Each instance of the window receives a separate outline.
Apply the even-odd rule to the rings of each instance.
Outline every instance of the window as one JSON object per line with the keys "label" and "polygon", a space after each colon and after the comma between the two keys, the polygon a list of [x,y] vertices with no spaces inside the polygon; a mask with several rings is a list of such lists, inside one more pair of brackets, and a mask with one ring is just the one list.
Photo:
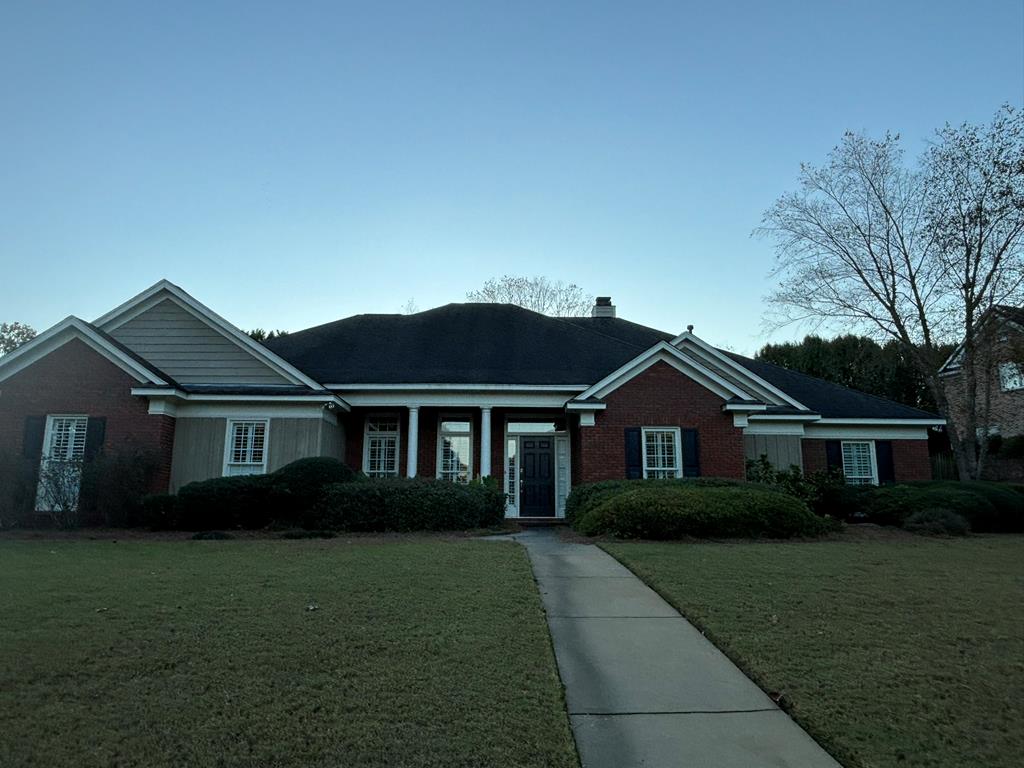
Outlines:
{"label": "window", "polygon": [[371,417],[367,419],[364,437],[364,448],[363,465],[365,474],[370,477],[397,477],[399,472],[399,460],[400,438],[398,417]]}
{"label": "window", "polygon": [[677,478],[682,476],[680,437],[680,428],[642,428],[643,438],[642,444],[643,454],[643,477],[652,479]]}
{"label": "window", "polygon": [[873,443],[868,441],[860,442],[849,442],[843,441],[842,448],[843,471],[847,484],[858,485],[877,484],[877,476],[875,456]]}
{"label": "window", "polygon": [[35,509],[40,512],[55,511],[69,511],[77,507],[81,478],[82,464],[85,454],[88,417],[79,415],[47,415],[39,471]]}
{"label": "window", "polygon": [[261,474],[266,471],[266,455],[268,420],[229,420],[227,431],[227,451],[224,475],[231,476]]}
{"label": "window", "polygon": [[1003,391],[1010,391],[1024,389],[1024,372],[1019,364],[1010,362],[1006,362],[999,365],[1000,386]]}
{"label": "window", "polygon": [[471,423],[466,421],[442,420],[440,425],[438,455],[438,470],[437,475],[439,479],[462,483],[468,483],[472,476],[472,446]]}

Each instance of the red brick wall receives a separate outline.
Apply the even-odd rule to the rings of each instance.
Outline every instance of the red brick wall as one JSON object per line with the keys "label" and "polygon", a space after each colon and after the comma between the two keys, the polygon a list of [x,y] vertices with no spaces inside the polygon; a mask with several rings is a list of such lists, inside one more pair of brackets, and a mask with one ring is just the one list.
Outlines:
{"label": "red brick wall", "polygon": [[[927,440],[892,440],[894,473],[896,482],[906,482],[932,479],[932,475]],[[827,466],[825,446],[826,440],[805,438],[801,441],[805,473],[810,473],[827,470]]]}
{"label": "red brick wall", "polygon": [[107,418],[103,450],[111,452],[130,449],[152,451],[158,456],[160,468],[152,490],[164,492],[168,489],[175,422],[172,417],[148,415],[148,400],[130,395],[130,387],[138,385],[134,379],[83,342],[73,339],[0,384],[0,448],[21,455],[25,417],[61,413],[77,413]]}
{"label": "red brick wall", "polygon": [[607,410],[597,412],[595,427],[579,427],[579,457],[575,474],[583,483],[625,478],[625,429],[629,427],[656,426],[674,426],[697,429],[699,434],[700,463],[702,476],[744,478],[745,466],[742,429],[733,426],[732,416],[721,412],[723,399],[664,362],[659,362],[614,391],[606,398]]}

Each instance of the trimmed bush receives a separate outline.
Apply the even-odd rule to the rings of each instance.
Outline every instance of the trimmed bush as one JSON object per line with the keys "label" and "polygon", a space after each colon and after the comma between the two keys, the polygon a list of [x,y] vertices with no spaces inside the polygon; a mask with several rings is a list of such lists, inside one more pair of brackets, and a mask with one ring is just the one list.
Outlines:
{"label": "trimmed bush", "polygon": [[967,520],[961,515],[949,509],[943,508],[929,508],[912,513],[903,524],[904,529],[910,532],[925,535],[966,536],[969,532],[969,526]]}
{"label": "trimmed bush", "polygon": [[0,451],[0,530],[20,525],[32,524],[33,504],[36,492],[38,463],[6,451]]}
{"label": "trimmed bush", "polygon": [[627,491],[642,488],[687,486],[688,487],[743,487],[751,484],[724,478],[694,478],[692,479],[656,479],[610,480],[580,485],[573,488],[566,501],[565,510],[565,519],[571,525],[575,525],[575,520],[582,515],[594,509],[608,499]]}
{"label": "trimmed bush", "polygon": [[816,536],[833,529],[835,525],[816,516],[803,501],[787,494],[754,486],[701,485],[679,482],[672,484],[650,484],[636,486],[610,496],[595,507],[579,513],[573,525],[584,535],[611,535],[623,538],[676,539],[686,537],[711,537],[786,538],[794,536]]}
{"label": "trimmed bush", "polygon": [[394,478],[369,480],[357,483],[334,484],[327,487],[322,498],[313,511],[308,527],[324,530],[377,532],[382,531],[453,530],[493,527],[501,523],[504,517],[505,497],[492,483],[471,483],[467,485],[434,480]]}
{"label": "trimmed bush", "polygon": [[122,450],[117,452],[101,453],[83,464],[79,500],[79,523],[85,526],[134,527],[142,524],[143,501],[153,486],[159,463],[155,454],[142,450]]}
{"label": "trimmed bush", "polygon": [[249,476],[225,477],[190,483],[179,490],[176,508],[176,528],[197,531],[238,528],[255,529],[266,527],[280,510],[286,507],[287,497],[274,486],[269,475],[251,475]]}
{"label": "trimmed bush", "polygon": [[179,527],[179,521],[177,511],[177,497],[172,494],[153,494],[143,498],[140,513],[140,524],[154,530],[172,530]]}
{"label": "trimmed bush", "polygon": [[1008,486],[990,482],[924,481],[878,488],[866,496],[863,511],[867,521],[883,525],[903,525],[914,513],[930,509],[946,509],[965,518],[974,532],[1024,532],[1024,497]]}
{"label": "trimmed bush", "polygon": [[325,487],[332,484],[351,482],[365,477],[341,461],[328,457],[310,457],[297,460],[279,469],[270,475],[271,482],[277,492],[281,494],[282,500],[286,499],[286,507],[278,511],[278,519],[301,521],[319,500]]}

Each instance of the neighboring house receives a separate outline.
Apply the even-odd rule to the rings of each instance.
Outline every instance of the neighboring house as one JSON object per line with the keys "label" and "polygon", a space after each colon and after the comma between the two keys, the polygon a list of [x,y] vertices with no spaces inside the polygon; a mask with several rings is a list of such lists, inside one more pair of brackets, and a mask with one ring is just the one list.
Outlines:
{"label": "neighboring house", "polygon": [[145,450],[156,456],[161,470],[153,490],[175,490],[189,482],[216,476],[268,472],[303,456],[334,456],[372,476],[421,476],[461,482],[489,474],[503,479],[510,517],[560,517],[573,484],[616,478],[713,476],[743,478],[746,459],[766,454],[776,466],[844,470],[849,483],[878,483],[929,478],[928,428],[944,423],[935,415],[711,347],[688,330],[676,336],[617,318],[609,298],[599,298],[590,318],[553,318],[507,304],[453,304],[411,315],[358,315],[259,344],[173,284],[164,280],[91,323],[70,317],[0,360],[0,448],[41,462],[88,458],[99,451]]}
{"label": "neighboring house", "polygon": [[[976,369],[977,387],[975,396],[980,399],[979,417],[988,422],[979,424],[979,432],[1009,438],[1024,435],[1024,308],[997,305],[983,315],[977,326],[983,331],[983,352],[979,354]],[[945,381],[953,424],[961,422],[968,393],[961,366],[962,349],[958,347],[940,369],[940,375]],[[1024,463],[1018,458],[1004,459],[997,454],[989,457],[987,470],[982,470],[986,477],[1024,482]],[[989,400],[988,417],[984,418],[984,399],[987,393]]]}

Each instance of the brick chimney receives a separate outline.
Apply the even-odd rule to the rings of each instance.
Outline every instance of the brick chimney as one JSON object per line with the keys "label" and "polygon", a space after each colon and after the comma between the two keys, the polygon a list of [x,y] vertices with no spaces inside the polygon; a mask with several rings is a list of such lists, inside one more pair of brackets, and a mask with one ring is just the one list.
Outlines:
{"label": "brick chimney", "polygon": [[611,297],[604,296],[600,296],[596,298],[595,304],[592,309],[592,317],[601,317],[616,318],[616,309],[611,301]]}

